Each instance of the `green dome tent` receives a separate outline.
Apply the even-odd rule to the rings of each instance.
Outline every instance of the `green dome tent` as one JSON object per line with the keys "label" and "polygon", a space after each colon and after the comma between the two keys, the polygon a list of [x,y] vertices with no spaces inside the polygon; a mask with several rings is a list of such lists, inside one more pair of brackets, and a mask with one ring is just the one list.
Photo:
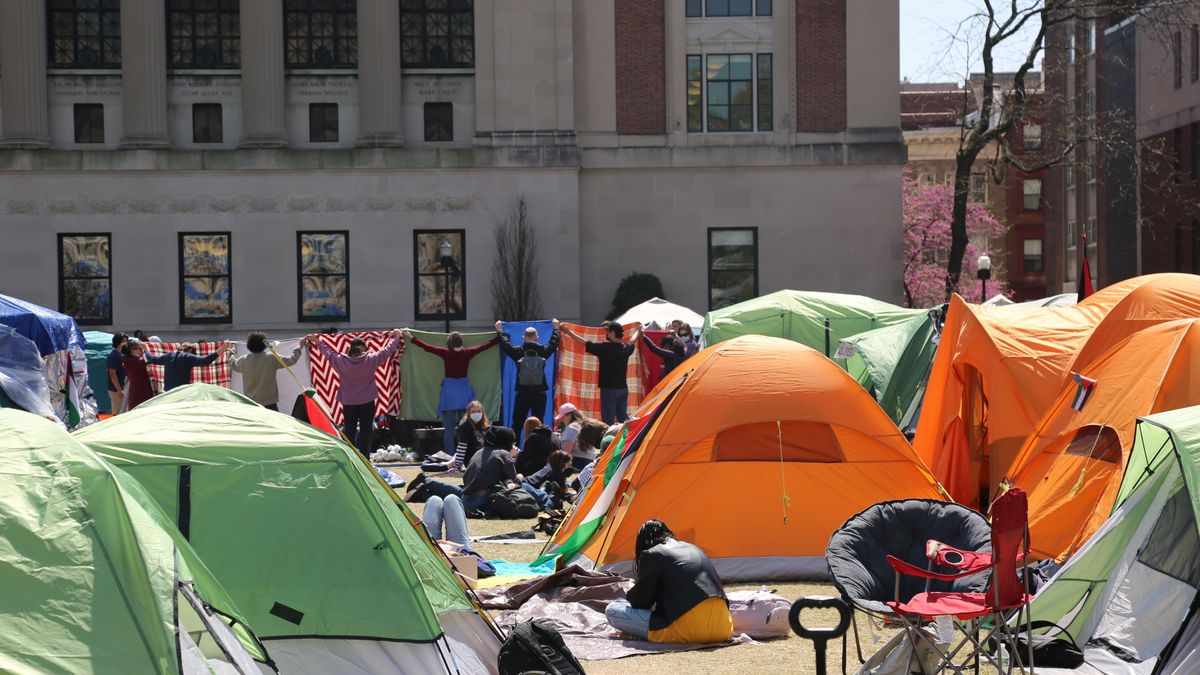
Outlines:
{"label": "green dome tent", "polygon": [[838,351],[843,355],[852,352],[847,359],[847,369],[851,372],[865,372],[868,377],[859,379],[874,395],[879,404],[902,429],[915,428],[915,417],[937,347],[938,334],[935,318],[928,312],[901,322],[861,333],[842,340]]}
{"label": "green dome tent", "polygon": [[107,355],[113,350],[112,343],[114,334],[100,331],[84,331],[85,345],[83,350],[87,363],[87,371],[88,381],[96,401],[100,413],[112,413],[108,389]]}
{"label": "green dome tent", "polygon": [[56,425],[43,418],[16,410],[0,410],[0,583],[0,607],[6,619],[0,622],[0,671],[14,673],[51,672],[127,674],[260,673],[254,659],[267,663],[266,653],[247,628],[236,607],[173,524],[137,482],[98,457]]}
{"label": "green dome tent", "polygon": [[80,431],[76,437],[139,481],[168,513],[178,514],[180,527],[246,614],[249,624],[268,645],[281,673],[373,673],[494,672],[500,640],[481,610],[477,609],[417,522],[356,451],[337,439],[291,417],[236,400],[212,385],[194,384],[174,390],[150,404]]}

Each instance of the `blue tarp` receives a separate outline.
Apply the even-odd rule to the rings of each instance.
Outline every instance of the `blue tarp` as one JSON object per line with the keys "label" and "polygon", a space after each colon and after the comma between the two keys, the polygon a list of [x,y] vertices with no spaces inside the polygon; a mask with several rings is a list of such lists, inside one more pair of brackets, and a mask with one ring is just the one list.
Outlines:
{"label": "blue tarp", "polygon": [[100,413],[111,413],[111,401],[108,394],[107,356],[112,350],[112,344],[113,334],[100,331],[84,331],[86,346],[84,350],[88,365],[88,380],[94,395]]}
{"label": "blue tarp", "polygon": [[0,392],[4,393],[4,400],[0,402],[0,407],[15,407],[44,417],[55,418],[55,412],[51,402],[49,387],[43,369],[43,359],[34,343],[10,326],[0,326]]}
{"label": "blue tarp", "polygon": [[[516,363],[506,355],[503,354],[501,368],[501,392],[503,415],[503,423],[507,425],[512,421],[512,411],[515,405],[516,385]],[[532,325],[538,332],[539,340],[543,345],[548,343],[553,330],[552,322],[543,320],[530,322],[507,322],[502,324],[505,333],[514,345],[520,345],[524,340],[524,330]],[[547,361],[545,370],[546,380],[549,386],[546,409],[541,416],[543,423],[552,426],[554,393],[554,376],[558,353],[556,351]],[[519,438],[521,434],[520,425],[517,425],[516,431]]]}
{"label": "blue tarp", "polygon": [[0,324],[11,326],[21,335],[33,341],[43,357],[75,346],[81,350],[85,348],[85,337],[74,318],[50,309],[0,294]]}

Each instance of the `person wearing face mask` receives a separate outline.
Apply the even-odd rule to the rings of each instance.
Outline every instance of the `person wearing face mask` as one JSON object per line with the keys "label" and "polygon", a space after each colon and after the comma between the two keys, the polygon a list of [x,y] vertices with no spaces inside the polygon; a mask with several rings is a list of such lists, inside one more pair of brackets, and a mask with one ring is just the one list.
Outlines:
{"label": "person wearing face mask", "polygon": [[348,355],[337,352],[313,335],[305,339],[316,341],[318,348],[338,374],[340,382],[338,397],[343,409],[343,434],[353,442],[360,453],[369,458],[372,448],[375,403],[378,393],[375,377],[376,370],[390,358],[401,345],[401,330],[394,330],[392,341],[382,350],[367,352],[365,340],[358,338],[351,339]]}
{"label": "person wearing face mask", "polygon": [[484,433],[490,427],[490,422],[486,416],[482,403],[478,401],[471,401],[468,406],[455,431],[456,439],[456,446],[451,466],[451,470],[460,470],[466,465],[481,446]]}
{"label": "person wearing face mask", "polygon": [[134,338],[125,343],[122,349],[122,365],[127,379],[126,404],[128,410],[132,410],[140,404],[153,396],[144,345],[140,340]]}
{"label": "person wearing face mask", "polygon": [[499,337],[494,337],[486,342],[474,347],[464,347],[462,335],[455,330],[448,335],[446,348],[435,346],[413,336],[408,329],[403,332],[404,340],[413,344],[441,359],[444,365],[444,379],[442,383],[438,411],[444,423],[444,451],[449,455],[455,452],[456,426],[465,413],[469,402],[476,398],[468,377],[469,364],[474,357],[489,349],[499,341]]}
{"label": "person wearing face mask", "polygon": [[685,359],[695,355],[699,350],[699,344],[696,340],[691,326],[689,324],[681,322],[679,326],[676,330],[676,336],[682,343],[684,349]]}

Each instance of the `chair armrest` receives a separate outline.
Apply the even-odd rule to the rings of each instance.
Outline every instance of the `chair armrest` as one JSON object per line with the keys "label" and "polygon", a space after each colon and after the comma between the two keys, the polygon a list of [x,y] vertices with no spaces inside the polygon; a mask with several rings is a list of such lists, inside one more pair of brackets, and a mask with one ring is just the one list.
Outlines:
{"label": "chair armrest", "polygon": [[974,571],[962,572],[950,574],[946,574],[929,571],[913,565],[891,555],[887,555],[887,560],[889,564],[898,573],[921,578],[950,581],[975,573]]}
{"label": "chair armrest", "polygon": [[992,556],[990,552],[967,551],[931,539],[926,542],[926,555],[933,562],[938,565],[966,572],[975,573],[988,569],[992,564]]}

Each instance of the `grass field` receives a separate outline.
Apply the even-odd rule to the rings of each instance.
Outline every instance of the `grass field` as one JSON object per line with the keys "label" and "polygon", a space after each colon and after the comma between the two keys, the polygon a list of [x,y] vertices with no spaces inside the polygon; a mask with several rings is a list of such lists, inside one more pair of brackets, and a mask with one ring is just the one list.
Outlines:
{"label": "grass field", "polygon": [[[614,660],[583,662],[589,673],[604,674],[631,674],[670,673],[674,675],[688,675],[768,673],[816,673],[814,644],[793,634],[785,638],[712,650],[628,657]],[[766,583],[730,584],[726,590],[756,589],[763,585],[791,601],[801,597],[837,595],[829,583],[791,583]],[[523,545],[478,543],[474,546],[480,554],[490,559],[501,559],[513,562],[530,562],[541,552],[541,545]],[[468,525],[471,536],[498,534],[530,529],[535,520],[469,520]],[[857,618],[859,631],[862,638],[864,655],[868,656],[893,635],[894,629],[874,630],[878,643],[872,642],[872,633],[866,618]],[[836,622],[837,614],[832,610],[807,612],[802,619],[809,627],[830,626]],[[839,639],[827,644],[828,673],[840,673],[842,644]],[[854,672],[858,665],[852,638],[849,647],[848,672]],[[419,471],[411,468],[392,468],[409,481]],[[419,516],[423,511],[424,504],[411,504],[413,509]],[[457,484],[457,479],[451,478],[446,481]],[[542,544],[545,540],[545,535],[538,535]]]}

